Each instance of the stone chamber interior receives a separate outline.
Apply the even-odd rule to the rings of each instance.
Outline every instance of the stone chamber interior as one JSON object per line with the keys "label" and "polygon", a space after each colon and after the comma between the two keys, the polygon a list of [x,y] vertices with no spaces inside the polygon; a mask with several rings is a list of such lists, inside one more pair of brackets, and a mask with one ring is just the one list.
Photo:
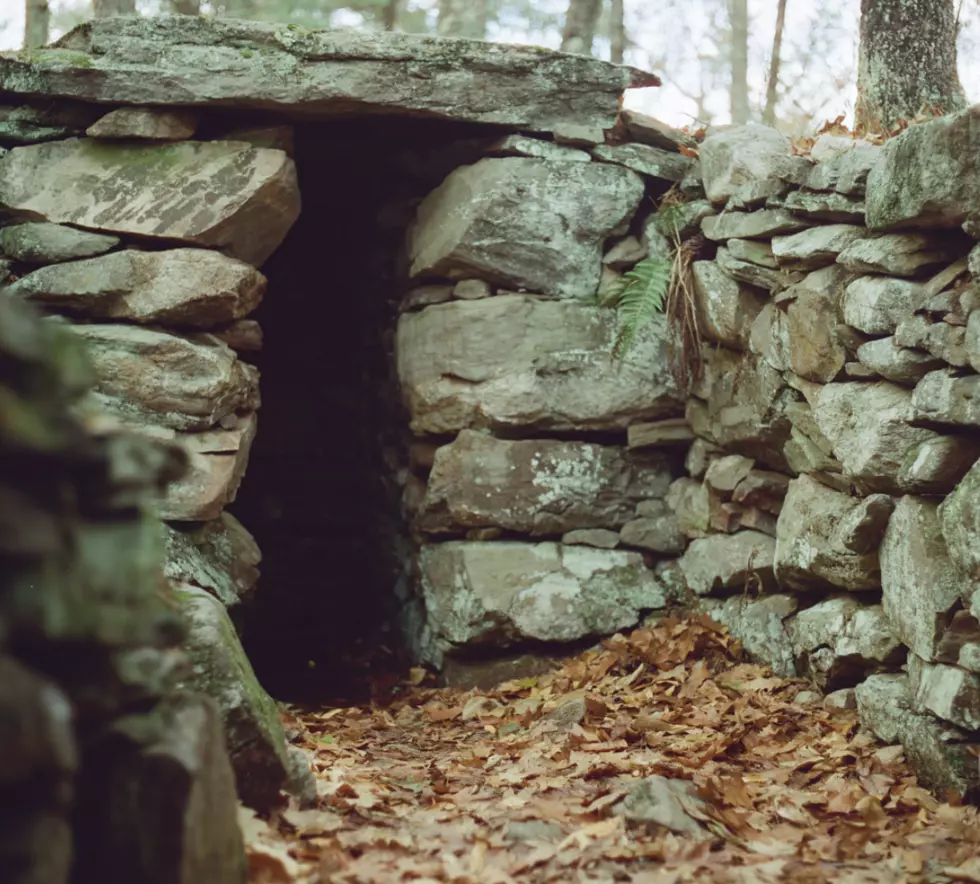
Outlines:
{"label": "stone chamber interior", "polygon": [[245,647],[261,681],[278,699],[363,701],[370,687],[403,666],[403,637],[411,627],[414,601],[411,572],[411,544],[401,510],[402,485],[407,474],[408,418],[401,406],[393,355],[399,300],[408,286],[401,247],[416,204],[456,166],[476,159],[482,131],[438,121],[382,118],[296,126],[295,155],[303,203],[301,218],[262,271],[270,278],[267,296],[255,315],[264,331],[263,351],[251,357],[262,373],[259,430],[237,501],[230,509],[254,535],[263,552],[260,584],[241,615]]}

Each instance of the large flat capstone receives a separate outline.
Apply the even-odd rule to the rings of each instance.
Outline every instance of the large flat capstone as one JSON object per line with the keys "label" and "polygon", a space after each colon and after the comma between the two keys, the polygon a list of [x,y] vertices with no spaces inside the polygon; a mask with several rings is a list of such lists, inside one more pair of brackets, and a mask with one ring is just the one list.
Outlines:
{"label": "large flat capstone", "polygon": [[14,148],[0,160],[0,207],[34,220],[57,222],[106,232],[153,237],[215,248],[257,267],[277,248],[300,213],[300,199],[294,162],[282,151],[258,148],[242,142],[182,142],[171,144],[108,143],[92,139],[67,140]]}
{"label": "large flat capstone", "polygon": [[601,276],[603,244],[606,238],[635,212],[645,191],[641,177],[631,170],[614,165],[560,162],[534,158],[487,158],[455,170],[422,202],[407,238],[411,277],[481,278],[507,286],[550,295],[589,298],[596,294]]}
{"label": "large flat capstone", "polygon": [[222,106],[275,112],[295,118],[334,118],[362,114],[397,113],[494,124],[535,132],[552,132],[567,126],[610,129],[616,121],[624,88],[660,85],[655,75],[589,58],[535,48],[476,41],[338,29],[315,31],[272,24],[209,17],[101,18],[76,28],[48,49],[0,58],[0,91],[22,96],[62,96],[114,104],[179,105],[193,107]]}
{"label": "large flat capstone", "polygon": [[440,666],[443,654],[461,647],[504,648],[519,642],[569,642],[590,636],[606,635],[636,624],[643,610],[659,609],[666,604],[664,591],[638,553],[549,543],[528,544],[516,542],[450,542],[423,546],[420,555],[421,582],[427,608],[427,643],[423,652],[430,662]]}
{"label": "large flat capstone", "polygon": [[553,430],[595,430],[623,428],[636,421],[677,415],[682,407],[670,373],[663,324],[653,323],[639,338],[638,343],[622,361],[610,358],[618,323],[616,312],[567,302],[547,301],[526,296],[507,295],[473,301],[453,301],[400,317],[397,336],[398,375],[416,434],[451,434],[465,428],[531,428]]}

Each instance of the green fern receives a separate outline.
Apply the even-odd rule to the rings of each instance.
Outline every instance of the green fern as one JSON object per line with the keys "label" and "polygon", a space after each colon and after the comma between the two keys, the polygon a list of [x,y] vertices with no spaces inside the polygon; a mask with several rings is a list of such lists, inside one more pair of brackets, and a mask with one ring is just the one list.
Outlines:
{"label": "green fern", "polygon": [[618,306],[620,329],[613,350],[613,357],[623,358],[634,345],[640,331],[653,320],[655,315],[662,312],[670,288],[673,269],[673,261],[666,259],[649,258],[641,262],[607,289],[602,298],[603,306]]}

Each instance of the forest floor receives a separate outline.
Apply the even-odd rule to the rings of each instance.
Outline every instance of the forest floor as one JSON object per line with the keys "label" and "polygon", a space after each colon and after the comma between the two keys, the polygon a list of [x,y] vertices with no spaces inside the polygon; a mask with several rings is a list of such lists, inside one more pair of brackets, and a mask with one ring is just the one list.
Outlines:
{"label": "forest floor", "polygon": [[253,884],[324,884],[578,882],[785,884],[980,881],[980,813],[977,808],[939,801],[917,783],[898,746],[883,746],[858,727],[855,711],[827,709],[820,701],[797,703],[805,683],[771,677],[764,668],[741,661],[736,643],[707,619],[670,620],[610,639],[545,676],[508,683],[488,692],[427,688],[418,670],[390,705],[297,711],[293,726],[316,756],[320,801],[313,811],[286,807],[269,822],[243,815]]}

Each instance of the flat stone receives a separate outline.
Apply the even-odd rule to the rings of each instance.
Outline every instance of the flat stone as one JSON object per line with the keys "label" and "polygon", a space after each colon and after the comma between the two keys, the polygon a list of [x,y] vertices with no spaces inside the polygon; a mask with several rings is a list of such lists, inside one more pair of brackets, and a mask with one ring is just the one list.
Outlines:
{"label": "flat stone", "polygon": [[[790,482],[778,519],[774,563],[776,578],[781,586],[800,591],[819,591],[836,588],[857,591],[877,589],[880,585],[880,568],[876,543],[871,549],[855,551],[844,542],[850,539],[849,533],[840,531],[847,516],[862,506],[859,500],[830,488],[808,475],[803,475]],[[880,538],[888,518],[887,512],[878,526]]]}
{"label": "flat stone", "polygon": [[847,223],[864,224],[865,206],[863,199],[836,193],[825,193],[793,190],[781,197],[770,197],[766,203],[767,208],[780,208],[815,220],[836,223]]}
{"label": "flat stone", "polygon": [[514,156],[531,157],[564,162],[591,162],[591,155],[586,151],[565,145],[517,134],[511,134],[498,139],[488,146],[486,153],[491,156]]}
{"label": "flat stone", "polygon": [[451,688],[487,691],[495,689],[507,682],[518,679],[535,678],[560,668],[566,660],[564,656],[541,651],[534,653],[511,654],[503,653],[486,658],[444,657],[440,683]]}
{"label": "flat stone", "polygon": [[438,667],[445,653],[457,648],[505,648],[517,642],[569,642],[592,636],[607,635],[636,624],[642,611],[663,608],[666,602],[663,590],[637,553],[548,543],[530,544],[513,542],[479,543],[454,541],[423,546],[420,553],[421,586],[426,601],[428,640],[423,657]]}
{"label": "flat stone", "polygon": [[980,118],[980,106],[973,106],[963,111],[911,127],[884,145],[881,158],[868,176],[867,223],[871,229],[926,228],[952,228],[961,226],[968,219],[980,216],[980,172],[976,153],[972,148]]}
{"label": "flat stone", "polygon": [[970,367],[977,371],[980,364],[980,308],[971,312],[967,321],[966,332],[964,343],[966,354]]}
{"label": "flat stone", "polygon": [[861,195],[865,193],[868,176],[881,154],[881,147],[863,142],[855,142],[853,148],[832,157],[820,159],[811,169],[806,181],[806,187],[812,190],[836,192],[849,195]]}
{"label": "flat stone", "polygon": [[854,383],[828,383],[820,393],[814,416],[821,432],[832,442],[834,454],[842,465],[844,475],[867,490],[890,492],[896,490],[896,477],[906,453],[911,447],[933,437],[933,433],[928,429],[910,426],[908,422],[913,412],[913,393],[905,388],[889,383]]}
{"label": "flat stone", "polygon": [[[156,238],[219,249],[230,256],[259,267],[281,243],[299,214],[300,200],[294,163],[283,152],[256,148],[240,143],[212,142],[181,142],[157,145],[116,144],[87,139],[72,139],[13,149],[0,165],[0,205],[35,219],[70,224],[110,233]],[[83,193],[76,185],[82,179],[86,183]]]}
{"label": "flat stone", "polygon": [[453,288],[452,293],[453,297],[462,300],[475,300],[492,296],[493,294],[493,288],[488,282],[478,279],[466,279],[457,282]]}
{"label": "flat stone", "polygon": [[627,236],[615,244],[603,257],[603,264],[615,270],[622,272],[630,269],[649,255],[649,248],[635,236]]}
{"label": "flat stone", "polygon": [[50,48],[33,51],[30,58],[11,56],[0,61],[0,76],[9,95],[48,97],[65,94],[78,99],[113,104],[166,104],[173,101],[177,83],[183,107],[218,107],[271,112],[289,119],[329,119],[394,113],[497,125],[525,131],[576,134],[575,130],[595,131],[595,144],[603,140],[603,130],[615,127],[624,88],[660,84],[654,75],[584,56],[554,53],[537,47],[501,46],[484,42],[352,29],[294,30],[281,25],[205,16],[196,18],[102,18],[75,29]]}
{"label": "flat stone", "polygon": [[914,313],[923,301],[923,284],[905,280],[869,276],[856,279],[847,286],[842,303],[843,319],[851,326],[867,334],[889,335],[894,333],[900,322]]}
{"label": "flat stone", "polygon": [[844,688],[830,693],[825,696],[823,702],[826,708],[834,710],[851,710],[857,708],[856,692],[854,688]]}
{"label": "flat stone", "polygon": [[672,780],[662,776],[652,776],[634,782],[625,798],[613,807],[613,812],[634,823],[653,824],[670,832],[677,833],[692,841],[707,841],[713,837],[707,827],[699,820],[705,817],[703,800],[698,797],[693,783],[682,780]]}
{"label": "flat stone", "polygon": [[804,274],[766,268],[750,262],[738,260],[724,247],[719,247],[715,259],[716,263],[730,276],[741,282],[764,289],[772,293],[781,291],[802,280]]}
{"label": "flat stone", "polygon": [[906,675],[871,675],[855,689],[860,722],[886,744],[900,742],[923,784],[929,787],[942,790],[951,789],[963,796],[980,786],[980,778],[974,753],[969,735],[941,722],[931,715],[915,712],[912,692]]}
{"label": "flat stone", "polygon": [[751,599],[736,595],[724,600],[705,599],[701,601],[701,608],[714,620],[728,629],[732,636],[738,639],[749,658],[769,666],[777,677],[793,678],[798,675],[793,647],[786,625],[787,619],[797,610],[798,602],[793,596],[781,594],[771,594],[758,599]]}
{"label": "flat stone", "polygon": [[214,337],[228,345],[233,350],[240,353],[256,353],[262,350],[264,339],[263,330],[257,321],[252,319],[241,319],[214,329],[210,332]]}
{"label": "flat stone", "polygon": [[165,526],[166,554],[164,573],[169,579],[196,586],[209,592],[227,607],[238,604],[250,595],[259,577],[258,567],[262,557],[258,545],[244,526],[231,513],[225,512],[217,519],[198,524],[178,524]]}
{"label": "flat stone", "polygon": [[731,277],[714,261],[698,261],[693,264],[693,279],[699,323],[699,332],[703,339],[735,349],[743,349],[747,344],[752,324],[765,305],[764,297],[755,290]]}
{"label": "flat stone", "polygon": [[899,346],[924,350],[944,363],[959,367],[966,367],[969,363],[969,356],[966,344],[966,328],[942,322],[934,322],[927,316],[921,314],[904,318],[895,329],[895,341]]}
{"label": "flat stone", "polygon": [[122,107],[110,112],[91,125],[85,132],[89,137],[107,139],[134,139],[158,141],[177,141],[190,139],[195,133],[199,121],[198,114],[186,110],[139,107]]}
{"label": "flat stone", "polygon": [[802,183],[811,164],[808,160],[792,156],[792,146],[789,139],[774,129],[754,123],[741,126],[733,126],[707,136],[699,147],[700,169],[708,199],[715,203],[724,203],[748,184],[772,178]]}
{"label": "flat stone", "polygon": [[666,498],[666,503],[676,519],[680,531],[688,538],[700,538],[708,535],[711,512],[710,491],[699,481],[688,478],[680,478],[673,483]]}
{"label": "flat stone", "polygon": [[0,251],[9,258],[28,264],[52,264],[100,255],[119,245],[118,237],[83,231],[57,224],[42,222],[11,225],[0,229]]}
{"label": "flat stone", "polygon": [[257,373],[255,369],[239,361],[232,350],[214,337],[204,334],[185,337],[134,326],[92,324],[71,326],[72,332],[86,343],[89,355],[99,378],[93,397],[105,410],[126,420],[149,423],[178,430],[207,430],[237,411],[252,411],[258,404]]}
{"label": "flat stone", "polygon": [[552,440],[508,441],[470,430],[462,430],[454,442],[438,449],[429,479],[426,497],[417,521],[418,528],[429,533],[451,533],[472,528],[496,527],[534,536],[558,535],[580,528],[619,528],[632,518],[638,500],[664,496],[673,477],[665,457],[654,454],[642,457],[630,456],[620,447]]}
{"label": "flat stone", "polygon": [[980,580],[980,513],[978,506],[980,499],[980,461],[977,461],[970,469],[943,503],[940,510],[941,528],[951,559],[966,578],[961,584],[961,596],[967,604],[977,599],[976,587]]}
{"label": "flat stone", "polygon": [[52,308],[100,320],[119,319],[145,324],[165,324],[178,327],[205,328],[238,320],[259,306],[268,283],[264,276],[250,265],[210,250],[188,248],[153,252],[127,250],[84,260],[43,267],[23,277],[9,288],[13,293],[30,298]]}
{"label": "flat stone", "polygon": [[913,656],[910,660],[909,671],[910,686],[917,709],[930,712],[939,718],[973,732],[980,731],[980,677],[956,666],[929,663]]}
{"label": "flat stone", "polygon": [[845,224],[830,224],[811,228],[795,234],[775,237],[772,242],[773,252],[780,267],[792,270],[812,270],[834,263],[841,252],[854,242],[868,236],[867,231],[862,227]]}
{"label": "flat stone", "polygon": [[713,460],[706,470],[704,481],[708,487],[722,493],[728,498],[739,484],[750,475],[754,466],[754,460],[738,455],[726,455]]}
{"label": "flat stone", "polygon": [[736,260],[755,264],[765,268],[778,269],[779,266],[772,251],[771,243],[747,239],[729,239],[726,245],[728,252]]}
{"label": "flat stone", "polygon": [[449,434],[467,427],[518,427],[553,430],[624,428],[635,422],[675,416],[681,407],[666,357],[666,332],[659,322],[649,326],[623,360],[609,359],[620,321],[615,311],[529,297],[499,295],[495,298],[438,305],[400,317],[397,338],[398,373],[416,434]]}
{"label": "flat stone", "polygon": [[896,635],[919,657],[926,660],[934,660],[945,631],[949,612],[959,602],[963,579],[954,566],[941,531],[937,502],[923,498],[906,495],[899,500],[891,517],[880,552],[881,557],[883,604]]}
{"label": "flat stone", "polygon": [[499,285],[570,298],[591,298],[599,287],[603,241],[636,211],[645,190],[640,176],[614,165],[566,163],[516,157],[487,158],[455,170],[421,204],[407,238],[411,277],[481,278]]}
{"label": "flat stone", "polygon": [[694,159],[675,152],[644,144],[603,145],[593,147],[591,154],[598,160],[623,166],[645,176],[672,182],[680,182],[688,175],[695,163]]}
{"label": "flat stone", "polygon": [[852,243],[839,254],[837,261],[854,272],[879,273],[903,277],[912,277],[924,268],[950,262],[963,253],[948,238],[924,233],[895,233],[869,237]]}
{"label": "flat stone", "polygon": [[239,797],[244,804],[264,813],[277,803],[280,789],[286,778],[287,766],[285,737],[276,704],[260,685],[245,654],[225,607],[206,591],[184,584],[177,584],[175,588],[181,614],[187,630],[183,646],[192,661],[193,672],[188,681],[188,686],[214,699],[220,709],[230,758],[234,769]]}
{"label": "flat stone", "polygon": [[702,221],[702,231],[707,238],[714,241],[723,241],[731,239],[766,239],[774,235],[791,233],[807,229],[810,225],[807,221],[782,210],[775,209],[764,209],[754,212],[726,212],[722,214],[705,216]]}
{"label": "flat stone", "polygon": [[943,366],[943,361],[925,352],[898,346],[893,335],[861,344],[856,354],[859,361],[878,375],[890,381],[907,386],[914,386],[928,373]]}
{"label": "flat stone", "polygon": [[620,545],[620,536],[618,532],[609,529],[597,528],[590,529],[575,529],[563,535],[561,540],[563,544],[588,546],[603,549],[614,549]]}
{"label": "flat stone", "polygon": [[682,445],[696,441],[696,437],[687,422],[682,418],[673,418],[661,421],[631,424],[627,429],[628,449],[639,449],[666,446]]}
{"label": "flat stone", "polygon": [[222,128],[218,140],[234,142],[244,142],[254,147],[284,151],[289,157],[295,157],[295,127],[287,124],[270,124],[268,125],[250,125],[238,126],[234,125],[226,129]]}
{"label": "flat stone", "polygon": [[771,471],[752,469],[736,486],[732,494],[732,501],[749,508],[757,508],[778,515],[781,510],[791,480],[788,476]]}
{"label": "flat stone", "polygon": [[701,438],[695,438],[692,443],[685,458],[684,466],[690,476],[696,478],[702,478],[713,458],[724,455],[722,449],[715,445]]}
{"label": "flat stone", "polygon": [[714,591],[729,589],[743,589],[752,583],[767,588],[773,586],[773,565],[776,541],[771,537],[756,531],[741,531],[730,535],[714,535],[693,540],[679,562],[689,588],[698,595],[706,595]]}
{"label": "flat stone", "polygon": [[658,516],[637,518],[626,523],[620,530],[621,541],[624,546],[637,548],[661,554],[677,554],[683,552],[687,544],[687,539],[681,530],[677,518],[670,512]]}
{"label": "flat stone", "polygon": [[916,445],[907,452],[898,475],[898,485],[905,493],[922,494],[947,494],[953,491],[980,457],[980,441],[969,436],[941,435]]}
{"label": "flat stone", "polygon": [[980,426],[980,376],[972,375],[961,377],[949,369],[942,369],[926,374],[915,388],[912,397],[910,419],[922,424],[933,426],[970,427]]}
{"label": "flat stone", "polygon": [[632,110],[624,109],[621,114],[621,119],[633,141],[672,151],[678,152],[680,147],[695,148],[697,143],[693,137],[658,120],[645,114]]}
{"label": "flat stone", "polygon": [[403,312],[419,309],[435,304],[443,303],[452,300],[455,285],[427,285],[414,288],[407,293],[399,305],[399,309]]}
{"label": "flat stone", "polygon": [[846,329],[839,320],[838,302],[833,288],[818,290],[805,288],[802,284],[794,289],[795,296],[785,309],[782,332],[786,339],[785,354],[788,368],[801,378],[816,383],[829,383],[839,376],[847,361],[849,353],[847,343]]}
{"label": "flat stone", "polygon": [[48,95],[35,102],[17,104],[5,103],[0,106],[0,142],[15,145],[31,144],[83,135],[86,129],[105,112],[98,106],[76,101],[52,100]]}

